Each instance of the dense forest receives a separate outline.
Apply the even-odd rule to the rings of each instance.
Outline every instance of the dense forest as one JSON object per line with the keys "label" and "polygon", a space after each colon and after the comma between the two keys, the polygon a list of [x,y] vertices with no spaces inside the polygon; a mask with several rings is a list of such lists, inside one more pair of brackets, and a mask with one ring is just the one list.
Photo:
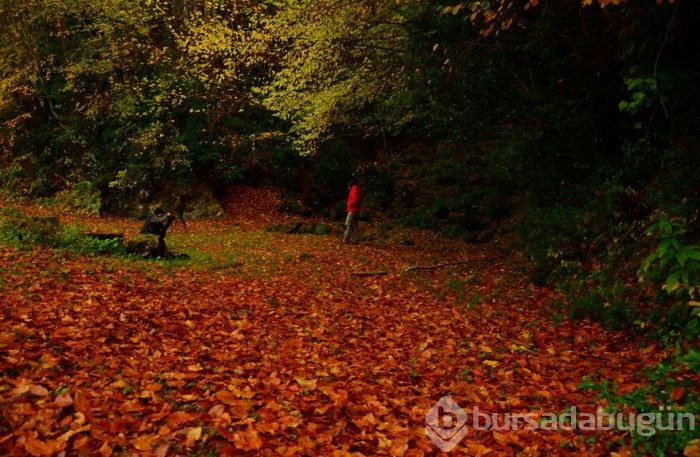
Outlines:
{"label": "dense forest", "polygon": [[[700,2],[693,0],[0,0],[0,353],[0,450],[19,455],[130,455],[137,452],[172,455],[434,455],[440,442],[427,434],[438,395],[454,395],[492,413],[519,407],[522,417],[547,411],[570,412],[573,405],[655,419],[658,435],[638,426],[585,434],[570,427],[544,434],[501,433],[499,427],[469,436],[460,446],[471,455],[700,455],[694,423],[700,409],[700,103]],[[188,260],[143,259],[123,253],[123,239],[96,239],[77,224],[88,220],[102,232],[133,231],[156,203],[178,214],[183,223],[167,242],[191,249]],[[329,227],[341,227],[349,179],[363,186],[362,235],[420,233],[414,238],[371,238],[361,245],[342,245]],[[281,233],[268,225],[311,219],[323,233]],[[54,209],[72,224],[60,236]],[[674,428],[675,413],[692,419],[691,426]]]}
{"label": "dense forest", "polygon": [[699,79],[700,3],[692,1],[508,1],[443,3],[429,0],[172,0],[127,1],[105,0],[1,0],[0,9],[0,177],[6,196],[47,200],[98,212],[134,213],[135,204],[173,195],[182,212],[192,189],[210,188],[215,194],[235,183],[282,185],[289,198],[285,209],[337,217],[349,177],[361,178],[366,190],[365,218],[387,219],[478,242],[502,235],[516,245],[534,282],[556,284],[568,293],[573,315],[595,317],[614,327],[694,338],[700,333],[694,290],[699,281],[700,257],[694,243],[700,236]]}

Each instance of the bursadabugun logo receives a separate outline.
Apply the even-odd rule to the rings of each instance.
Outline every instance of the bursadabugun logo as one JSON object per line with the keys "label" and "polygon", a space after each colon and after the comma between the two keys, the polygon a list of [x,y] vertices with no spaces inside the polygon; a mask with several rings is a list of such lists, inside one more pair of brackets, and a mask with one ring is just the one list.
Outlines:
{"label": "bursadabugun logo", "polygon": [[468,418],[467,413],[449,396],[445,396],[435,403],[425,416],[426,424],[425,433],[443,452],[449,452],[467,435],[468,429],[466,425]]}
{"label": "bursadabugun logo", "polygon": [[444,452],[449,452],[467,435],[470,429],[503,431],[514,430],[545,431],[568,430],[613,430],[630,431],[641,436],[650,436],[662,431],[687,430],[695,430],[695,414],[686,412],[674,412],[670,406],[659,406],[659,412],[631,413],[608,413],[601,406],[597,406],[595,413],[578,410],[577,406],[572,406],[562,413],[540,412],[513,412],[489,413],[479,410],[479,406],[473,406],[469,413],[464,410],[449,396],[445,396],[435,403],[425,415],[426,425],[425,429],[426,435]]}

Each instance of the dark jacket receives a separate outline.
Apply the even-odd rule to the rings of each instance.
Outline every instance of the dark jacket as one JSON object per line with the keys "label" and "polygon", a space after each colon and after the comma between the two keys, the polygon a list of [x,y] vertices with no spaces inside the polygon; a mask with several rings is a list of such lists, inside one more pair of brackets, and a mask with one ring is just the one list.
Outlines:
{"label": "dark jacket", "polygon": [[172,218],[169,214],[164,214],[161,216],[154,214],[150,214],[145,220],[140,232],[142,234],[153,234],[157,235],[161,237],[165,237],[168,228],[172,222]]}

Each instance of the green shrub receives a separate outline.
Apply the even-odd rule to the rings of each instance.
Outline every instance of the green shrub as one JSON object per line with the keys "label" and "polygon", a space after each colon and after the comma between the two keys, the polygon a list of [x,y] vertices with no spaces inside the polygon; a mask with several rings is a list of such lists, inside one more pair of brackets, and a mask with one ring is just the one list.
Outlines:
{"label": "green shrub", "polygon": [[[617,383],[610,384],[606,381],[600,382],[587,380],[580,384],[580,388],[593,390],[599,393],[599,398],[607,402],[607,412],[611,414],[622,413],[625,421],[631,409],[638,414],[657,414],[655,422],[651,424],[653,429],[642,430],[634,427],[629,432],[630,445],[638,454],[662,457],[670,455],[682,455],[684,450],[699,435],[692,425],[700,419],[700,397],[698,393],[696,376],[700,371],[700,353],[692,349],[683,355],[675,355],[646,372],[647,384],[640,388],[622,393]],[[674,429],[662,430],[660,428],[670,428],[669,418],[678,419],[680,414],[684,414],[687,418],[693,417],[694,421],[686,420],[681,422],[685,427],[677,428],[678,421],[674,421]],[[676,349],[676,354],[681,354],[680,349]]]}
{"label": "green shrub", "polygon": [[584,257],[583,247],[586,234],[583,213],[580,208],[560,205],[546,208],[531,208],[525,211],[518,222],[516,232],[524,253],[533,282],[540,284],[550,282],[552,273],[565,262],[580,260]]}
{"label": "green shrub", "polygon": [[686,243],[684,239],[685,232],[684,221],[678,218],[673,218],[666,214],[662,214],[656,222],[648,229],[647,234],[657,238],[658,244],[655,250],[643,260],[638,272],[639,280],[643,283],[650,283],[655,289],[660,298],[669,303],[671,308],[684,314],[683,319],[686,336],[692,339],[700,337],[700,246]]}
{"label": "green shrub", "polygon": [[81,230],[75,227],[64,227],[61,233],[60,242],[57,247],[69,252],[82,255],[108,255],[119,256],[126,255],[126,247],[123,241],[120,237],[101,239],[82,233]]}
{"label": "green shrub", "polygon": [[75,210],[83,214],[95,215],[99,215],[102,204],[100,191],[94,187],[92,183],[88,181],[84,181],[76,184],[70,188],[58,193],[55,197],[56,203],[64,206],[72,210]]}
{"label": "green shrub", "polygon": [[639,271],[640,280],[647,280],[663,282],[663,287],[669,294],[673,294],[690,299],[700,298],[697,289],[700,284],[700,246],[685,244],[683,238],[685,231],[683,224],[678,219],[674,219],[664,213],[649,229],[647,233],[650,236],[657,236],[659,243],[657,249],[644,260]]}
{"label": "green shrub", "polygon": [[637,283],[629,284],[619,279],[618,272],[606,265],[600,269],[590,271],[580,270],[558,283],[560,287],[567,295],[567,310],[570,317],[574,319],[590,318],[602,323],[611,328],[618,330],[641,328],[648,319],[642,318],[636,293]]}
{"label": "green shrub", "polygon": [[103,239],[84,233],[79,227],[69,226],[61,226],[57,218],[53,217],[37,217],[24,215],[13,209],[3,208],[0,214],[0,243],[16,247],[21,249],[41,246],[51,248],[59,249],[69,252],[82,255],[126,255],[126,249],[121,237],[117,236],[113,238]]}
{"label": "green shrub", "polygon": [[54,246],[60,238],[59,233],[59,223],[57,218],[51,217],[44,217],[24,216],[14,210],[4,209],[0,217],[0,240],[5,243],[19,247],[30,246],[35,245]]}

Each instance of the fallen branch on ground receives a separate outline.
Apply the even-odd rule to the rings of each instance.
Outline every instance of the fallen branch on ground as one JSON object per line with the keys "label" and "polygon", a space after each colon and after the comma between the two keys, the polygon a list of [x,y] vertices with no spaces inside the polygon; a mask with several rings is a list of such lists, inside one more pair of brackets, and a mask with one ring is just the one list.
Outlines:
{"label": "fallen branch on ground", "polygon": [[379,271],[359,272],[354,272],[350,274],[353,276],[368,276],[381,275],[385,275],[391,273],[388,271],[383,270]]}
{"label": "fallen branch on ground", "polygon": [[[405,267],[402,271],[406,273],[417,270],[428,270],[437,269],[450,266],[464,265],[468,264],[494,261],[502,258],[508,255],[511,251],[493,257],[478,259],[472,259],[460,261],[442,263],[438,264],[421,266],[421,265]],[[391,273],[385,270],[377,270],[379,271],[355,272],[351,273],[351,276],[365,276],[386,275]]]}
{"label": "fallen branch on ground", "polygon": [[497,260],[504,257],[509,254],[510,251],[505,253],[498,256],[480,259],[473,259],[461,261],[441,263],[432,265],[420,266],[409,266],[402,271],[406,273],[408,272],[418,270],[426,270],[437,269],[449,266],[464,265],[473,263],[488,262]]}

